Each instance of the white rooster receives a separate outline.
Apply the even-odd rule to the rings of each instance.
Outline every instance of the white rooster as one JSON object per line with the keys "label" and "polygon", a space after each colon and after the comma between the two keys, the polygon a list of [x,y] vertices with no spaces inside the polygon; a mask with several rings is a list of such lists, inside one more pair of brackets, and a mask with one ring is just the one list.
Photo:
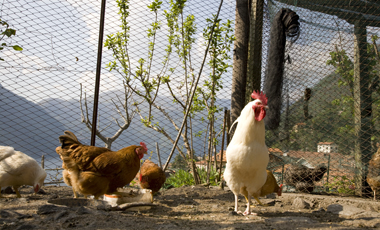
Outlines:
{"label": "white rooster", "polygon": [[251,213],[250,205],[251,201],[251,196],[259,197],[262,186],[266,183],[267,175],[266,169],[269,161],[268,149],[265,143],[265,125],[263,119],[266,115],[267,103],[267,99],[264,93],[253,92],[251,96],[255,100],[249,103],[244,107],[239,116],[234,123],[238,122],[234,135],[226,150],[226,154],[227,162],[224,174],[224,178],[228,186],[235,195],[235,212],[241,213],[238,209],[238,194],[240,193],[244,195],[247,201],[247,208],[243,214],[247,215],[251,214],[255,215],[255,213]]}
{"label": "white rooster", "polygon": [[37,193],[42,185],[47,175],[47,174],[34,159],[23,153],[19,151],[15,151],[13,147],[5,146],[0,146],[0,190],[1,192],[1,187],[9,186],[13,186],[18,198],[21,197],[18,188],[23,185],[30,185],[34,187],[35,194]]}

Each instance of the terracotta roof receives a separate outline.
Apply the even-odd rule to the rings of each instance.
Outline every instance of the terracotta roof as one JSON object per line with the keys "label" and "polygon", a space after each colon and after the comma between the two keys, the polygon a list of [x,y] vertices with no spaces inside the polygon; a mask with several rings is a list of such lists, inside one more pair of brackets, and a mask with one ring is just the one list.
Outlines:
{"label": "terracotta roof", "polygon": [[207,165],[207,161],[206,160],[202,160],[202,161],[195,162],[196,165]]}
{"label": "terracotta roof", "polygon": [[334,144],[334,142],[319,142],[318,145],[329,145]]}
{"label": "terracotta roof", "polygon": [[[227,151],[223,150],[223,162],[227,162],[226,157],[226,152]],[[221,155],[221,151],[218,152],[216,156],[218,162],[219,161],[220,163]],[[211,161],[213,162],[215,159],[214,155],[213,157],[212,155]]]}
{"label": "terracotta roof", "polygon": [[298,123],[296,125],[300,126],[303,125],[307,125],[304,123]]}
{"label": "terracotta roof", "polygon": [[282,153],[280,154],[284,153],[278,148],[268,148],[268,151],[271,153]]}

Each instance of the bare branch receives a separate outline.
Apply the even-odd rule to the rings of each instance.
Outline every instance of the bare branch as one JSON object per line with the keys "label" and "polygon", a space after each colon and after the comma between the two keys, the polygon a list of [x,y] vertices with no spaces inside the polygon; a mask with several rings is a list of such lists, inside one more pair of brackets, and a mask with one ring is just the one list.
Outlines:
{"label": "bare branch", "polygon": [[177,99],[172,90],[170,86],[169,82],[167,82],[167,85],[172,96],[181,106],[182,107],[185,109],[186,107],[181,101]]}

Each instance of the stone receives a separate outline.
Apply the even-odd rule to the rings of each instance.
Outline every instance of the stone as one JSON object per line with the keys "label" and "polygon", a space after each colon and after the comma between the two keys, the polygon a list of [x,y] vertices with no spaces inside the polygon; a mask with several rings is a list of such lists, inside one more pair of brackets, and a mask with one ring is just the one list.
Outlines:
{"label": "stone", "polygon": [[12,187],[9,186],[3,189],[1,189],[1,193],[4,194],[15,194],[15,193],[12,188]]}
{"label": "stone", "polygon": [[297,198],[293,201],[292,205],[294,208],[303,209],[309,209],[311,208],[310,204],[303,199],[301,198]]}

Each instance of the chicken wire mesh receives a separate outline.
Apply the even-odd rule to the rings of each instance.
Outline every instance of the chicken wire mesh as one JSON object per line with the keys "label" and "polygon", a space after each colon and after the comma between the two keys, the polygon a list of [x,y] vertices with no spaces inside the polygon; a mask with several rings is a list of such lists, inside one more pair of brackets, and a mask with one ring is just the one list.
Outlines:
{"label": "chicken wire mesh", "polygon": [[[163,1],[159,8],[150,1],[130,1],[125,9],[125,24],[123,28],[118,1],[108,0],[106,6],[98,116],[98,130],[103,138],[96,137],[96,146],[109,146],[113,151],[142,141],[147,144],[151,160],[158,163],[158,151],[161,162],[165,165],[182,121],[191,90],[199,73],[201,77],[190,115],[173,157],[168,168],[179,168],[182,156],[188,156],[193,149],[195,164],[198,168],[206,167],[208,158],[214,161],[215,155],[222,149],[222,126],[225,108],[230,109],[234,49],[231,42],[234,26],[236,1],[223,1],[219,16],[219,46],[211,46],[204,68],[200,71],[205,53],[208,36],[214,17],[218,12],[220,2],[191,0],[186,2],[182,12],[175,17],[175,11],[181,8],[172,7],[181,1]],[[261,55],[261,86],[265,83],[267,69],[271,61],[268,56],[271,23],[281,8],[289,8],[299,15],[301,33],[295,43],[288,39],[285,52],[284,78],[282,88],[280,127],[266,132],[266,141],[271,158],[268,168],[274,172],[279,182],[284,183],[288,191],[327,191],[336,193],[353,194],[362,186],[357,183],[368,171],[366,164],[378,148],[379,128],[377,106],[379,101],[378,72],[379,57],[377,51],[380,18],[379,5],[374,1],[282,1],[264,1]],[[30,155],[40,162],[44,155],[44,168],[50,170],[47,182],[56,183],[62,177],[60,172],[61,162],[54,149],[59,145],[58,137],[66,130],[71,130],[83,144],[90,144],[91,131],[86,125],[86,121],[92,122],[92,115],[101,1],[18,1],[8,0],[1,3],[1,20],[16,30],[16,34],[2,39],[8,46],[19,45],[24,50],[16,51],[8,47],[2,50],[0,97],[0,144],[11,146]],[[214,127],[217,144],[210,146],[209,127]],[[211,60],[216,60],[219,68],[212,68]],[[118,45],[125,47],[126,38],[128,50],[118,49]],[[212,118],[209,114],[214,114],[215,124],[210,126]],[[142,75],[150,78],[140,81]],[[220,55],[213,59],[211,54]]]}

